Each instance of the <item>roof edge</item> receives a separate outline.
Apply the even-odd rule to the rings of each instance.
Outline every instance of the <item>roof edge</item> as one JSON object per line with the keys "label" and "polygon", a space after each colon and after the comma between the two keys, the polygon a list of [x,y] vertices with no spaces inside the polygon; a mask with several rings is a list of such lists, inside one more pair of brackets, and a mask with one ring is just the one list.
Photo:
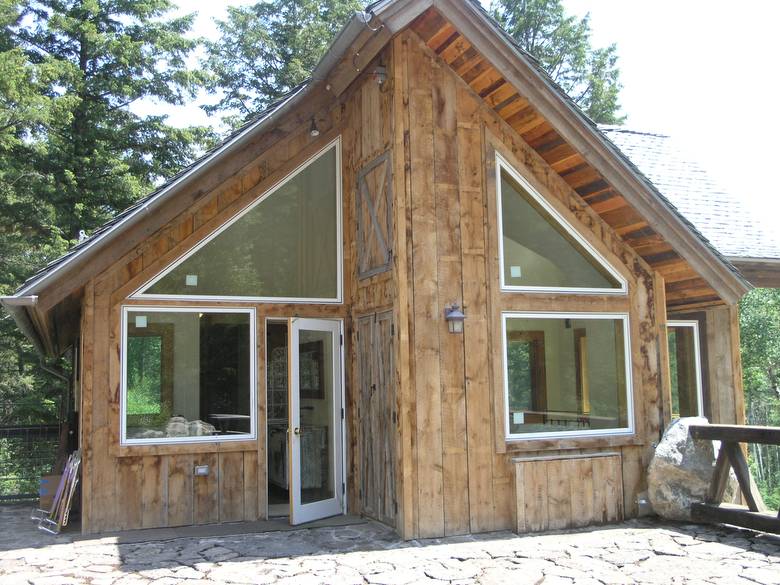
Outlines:
{"label": "roof edge", "polygon": [[[561,90],[549,76],[542,75],[526,56],[506,38],[507,34],[473,0],[434,0],[433,5],[487,58],[493,61],[488,53],[499,58],[493,64],[511,82],[523,86],[535,105],[563,137],[599,170],[606,168],[622,187],[615,185],[624,195],[635,193],[639,196],[632,203],[638,207],[637,211],[649,221],[655,221],[657,230],[667,240],[678,241],[687,253],[682,256],[690,261],[692,257],[699,261],[693,267],[728,304],[735,304],[752,287],[726,258],[719,253],[682,218],[679,213],[646,177],[631,165],[622,152],[598,130],[597,125],[569,100],[562,98]],[[520,60],[534,80],[541,82],[544,92],[534,88],[519,69],[511,64],[511,58]],[[496,38],[494,42],[474,25],[474,18],[487,25]],[[663,206],[664,217],[657,212],[658,202]]]}

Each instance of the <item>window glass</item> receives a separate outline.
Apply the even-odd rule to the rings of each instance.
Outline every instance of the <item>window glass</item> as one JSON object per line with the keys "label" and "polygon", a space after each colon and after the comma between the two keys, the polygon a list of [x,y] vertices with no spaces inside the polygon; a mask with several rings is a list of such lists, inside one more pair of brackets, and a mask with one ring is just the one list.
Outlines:
{"label": "window glass", "polygon": [[247,312],[218,312],[204,309],[172,311],[133,309],[126,311],[125,363],[123,393],[125,439],[150,441],[189,438],[247,438],[252,434],[252,377],[253,359],[251,314]]}
{"label": "window glass", "polygon": [[508,430],[510,436],[520,436],[532,433],[554,433],[629,429],[629,396],[625,349],[626,344],[625,319],[621,317],[584,318],[580,315],[546,317],[533,317],[529,315],[505,316],[507,382]]}
{"label": "window glass", "polygon": [[672,417],[676,418],[702,415],[700,400],[701,394],[700,361],[698,343],[698,328],[696,323],[675,323],[669,322],[667,330],[668,335],[672,409]]}
{"label": "window glass", "polygon": [[530,287],[600,289],[622,289],[622,284],[579,242],[523,187],[514,180],[506,170],[501,168],[500,195],[502,234],[502,267],[504,285],[511,287]]}
{"label": "window glass", "polygon": [[145,289],[142,294],[205,297],[296,298],[336,300],[339,295],[338,279],[339,213],[337,150],[335,145],[315,159],[161,278]]}

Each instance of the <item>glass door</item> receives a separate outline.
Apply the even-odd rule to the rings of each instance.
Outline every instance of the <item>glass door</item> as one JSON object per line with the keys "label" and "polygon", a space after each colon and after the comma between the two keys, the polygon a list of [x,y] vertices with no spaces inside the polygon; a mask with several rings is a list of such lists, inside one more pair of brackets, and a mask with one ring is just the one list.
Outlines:
{"label": "glass door", "polygon": [[290,403],[290,524],[298,524],[343,513],[342,460],[343,452],[341,406],[342,401],[341,352],[341,323],[337,321],[310,319],[292,319],[290,330],[291,381],[289,397]]}

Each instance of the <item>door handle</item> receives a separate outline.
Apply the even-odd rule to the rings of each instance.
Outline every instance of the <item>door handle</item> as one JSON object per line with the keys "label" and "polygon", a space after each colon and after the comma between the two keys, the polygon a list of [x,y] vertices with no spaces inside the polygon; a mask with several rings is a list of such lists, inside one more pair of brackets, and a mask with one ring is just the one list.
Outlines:
{"label": "door handle", "polygon": [[299,427],[295,427],[293,431],[294,434],[296,435],[300,435],[301,433],[301,429]]}

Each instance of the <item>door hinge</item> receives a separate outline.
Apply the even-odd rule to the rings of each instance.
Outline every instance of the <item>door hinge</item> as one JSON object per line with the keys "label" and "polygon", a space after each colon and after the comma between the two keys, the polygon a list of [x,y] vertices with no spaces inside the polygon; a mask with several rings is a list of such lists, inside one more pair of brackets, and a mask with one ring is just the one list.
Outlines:
{"label": "door hinge", "polygon": [[340,334],[340,345],[344,346],[343,345],[343,334]]}
{"label": "door hinge", "polygon": [[345,484],[346,483],[342,482],[342,494],[345,494],[346,493],[346,489]]}
{"label": "door hinge", "polygon": [[343,407],[341,409],[341,419],[344,420],[345,416],[345,411]]}
{"label": "door hinge", "polygon": [[391,336],[393,336],[395,335],[395,331],[394,324],[391,324]]}
{"label": "door hinge", "polygon": [[393,506],[394,514],[397,515],[398,513],[398,508],[397,501],[395,500],[393,500]]}

